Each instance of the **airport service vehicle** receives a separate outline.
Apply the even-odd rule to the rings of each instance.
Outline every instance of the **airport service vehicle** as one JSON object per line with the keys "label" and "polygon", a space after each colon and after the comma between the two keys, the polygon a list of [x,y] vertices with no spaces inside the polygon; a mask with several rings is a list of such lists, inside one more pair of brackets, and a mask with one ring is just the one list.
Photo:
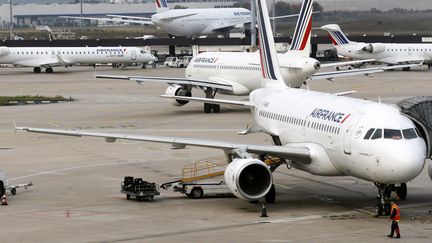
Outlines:
{"label": "airport service vehicle", "polygon": [[[431,133],[414,118],[404,114],[395,106],[372,101],[288,87],[283,80],[280,72],[265,0],[257,0],[258,25],[263,87],[250,93],[248,101],[227,100],[177,96],[166,96],[173,99],[228,105],[249,108],[256,124],[246,129],[240,134],[263,133],[272,138],[273,145],[230,142],[206,139],[116,133],[24,127],[16,127],[16,129],[36,133],[82,137],[86,136],[104,138],[108,142],[114,142],[118,139],[164,143],[170,144],[177,149],[182,149],[189,145],[223,150],[229,163],[224,172],[224,181],[234,196],[247,201],[256,201],[264,197],[273,202],[276,196],[272,173],[279,165],[286,164],[290,167],[320,176],[350,176],[374,183],[378,189],[379,199],[376,206],[378,212],[383,213],[386,203],[387,195],[386,190],[395,190],[399,196],[406,195],[406,183],[419,175],[423,168],[427,157],[431,157]],[[269,165],[263,162],[269,156],[280,158],[280,163]],[[304,0],[303,4],[310,4],[313,0]]]}
{"label": "airport service vehicle", "polygon": [[[247,95],[254,90],[262,87],[261,78],[261,70],[259,53],[237,52],[205,52],[195,56],[186,70],[184,79],[179,78],[159,77],[133,76],[96,75],[97,78],[120,79],[127,79],[135,81],[141,84],[147,82],[163,82],[169,85],[165,92],[166,95],[188,96],[192,96],[192,89],[196,88],[205,92],[205,98],[214,98],[217,93],[240,96]],[[309,57],[310,49],[310,41],[312,25],[312,5],[303,5],[301,9],[289,51],[284,54],[278,54],[281,74],[286,84],[290,87],[298,88],[310,80],[317,80],[322,79],[333,80],[338,77],[342,77],[356,75],[368,75],[390,69],[398,68],[396,67],[379,67],[351,70],[347,70],[339,72],[326,72],[316,73],[322,67],[326,67],[361,64],[368,60],[322,64],[315,59]],[[220,112],[220,106],[216,104],[204,103],[204,113],[216,112]],[[189,102],[185,100],[169,100],[169,103],[174,106],[183,106]],[[179,65],[171,58],[165,63],[172,66]]]}
{"label": "airport service vehicle", "polygon": [[27,190],[27,188],[33,186],[33,183],[31,182],[26,183],[22,184],[18,184],[12,185],[8,182],[6,178],[6,174],[4,171],[0,170],[0,197],[6,193],[6,191],[9,191],[12,195],[16,195],[18,187],[19,188],[25,188],[23,189]]}
{"label": "airport service vehicle", "polygon": [[[432,44],[422,44],[412,43],[408,44],[386,43],[367,43],[350,41],[337,24],[330,24],[320,27],[328,32],[329,36],[339,55],[349,57],[355,59],[373,59],[378,62],[389,64],[425,63],[432,63]],[[410,67],[405,67],[404,70],[406,71],[410,70]]]}
{"label": "airport service vehicle", "polygon": [[40,73],[44,67],[46,73],[52,73],[55,66],[63,66],[67,67],[77,64],[89,64],[93,65],[97,63],[115,63],[119,64],[144,63],[154,62],[156,59],[153,55],[143,49],[135,47],[0,47],[0,64],[12,64],[27,67],[33,67],[33,71],[36,73]]}
{"label": "airport service vehicle", "polygon": [[[130,23],[136,23],[146,25],[154,25],[163,30],[171,36],[176,37],[198,37],[203,35],[218,34],[222,34],[227,37],[228,37],[231,30],[236,29],[243,30],[249,26],[251,22],[251,12],[244,8],[219,8],[197,9],[170,9],[166,0],[155,0],[156,8],[157,13],[151,16],[151,18],[120,15],[107,15],[107,18],[89,17],[84,17],[62,16],[63,18],[76,19],[85,19],[89,20]],[[277,19],[298,16],[296,15],[286,15],[284,16],[276,16]]]}
{"label": "airport service vehicle", "polygon": [[126,199],[129,200],[132,198],[134,198],[138,201],[145,199],[152,201],[153,201],[155,196],[160,195],[159,191],[159,187],[157,184],[148,182],[143,180],[142,178],[135,178],[130,176],[126,176],[121,184],[121,188],[120,192],[124,194],[126,194]]}
{"label": "airport service vehicle", "polygon": [[168,57],[165,59],[164,66],[170,67],[183,68],[187,67],[188,66],[190,61],[193,57],[191,56],[181,56],[179,57]]}

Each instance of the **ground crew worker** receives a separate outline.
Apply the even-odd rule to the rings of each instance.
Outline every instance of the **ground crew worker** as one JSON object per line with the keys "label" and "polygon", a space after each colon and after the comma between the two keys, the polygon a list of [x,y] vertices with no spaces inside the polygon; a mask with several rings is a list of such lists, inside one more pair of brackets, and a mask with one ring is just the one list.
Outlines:
{"label": "ground crew worker", "polygon": [[400,219],[400,211],[399,207],[395,202],[391,202],[391,207],[390,220],[392,221],[391,228],[391,232],[388,236],[388,237],[393,238],[394,233],[396,230],[396,238],[401,238],[398,223]]}

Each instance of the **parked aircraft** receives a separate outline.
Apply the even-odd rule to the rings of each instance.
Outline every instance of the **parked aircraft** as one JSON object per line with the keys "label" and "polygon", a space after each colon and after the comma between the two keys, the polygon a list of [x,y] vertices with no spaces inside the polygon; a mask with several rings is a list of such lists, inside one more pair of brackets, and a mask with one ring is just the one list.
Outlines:
{"label": "parked aircraft", "polygon": [[[120,15],[107,15],[107,18],[89,17],[84,17],[62,16],[63,18],[76,19],[81,19],[116,22],[129,23],[136,23],[146,25],[154,25],[168,33],[170,36],[183,37],[197,37],[202,35],[221,34],[228,36],[230,31],[234,29],[245,29],[245,25],[250,25],[251,21],[251,13],[248,9],[242,8],[218,8],[196,9],[170,9],[166,0],[155,0],[156,8],[157,13],[151,16],[151,18]],[[277,16],[276,19],[298,16],[296,15],[286,15],[284,16]]]}
{"label": "parked aircraft", "polygon": [[27,67],[34,67],[33,71],[36,73],[40,73],[43,67],[47,73],[53,73],[53,66],[63,66],[67,67],[76,64],[114,63],[120,64],[141,63],[147,63],[155,61],[156,59],[153,55],[142,49],[134,47],[0,47],[0,64],[12,64]]}
{"label": "parked aircraft", "polygon": [[[275,188],[273,184],[272,172],[279,164],[266,165],[263,161],[266,156],[277,156],[291,166],[315,175],[328,176],[351,176],[375,183],[379,190],[380,202],[377,206],[377,210],[381,215],[387,207],[385,199],[389,196],[384,191],[394,189],[401,198],[405,198],[407,193],[406,182],[418,176],[424,167],[426,156],[426,144],[412,120],[402,115],[398,109],[390,105],[355,98],[335,96],[331,94],[291,88],[285,85],[280,72],[265,0],[257,0],[261,68],[264,87],[251,92],[249,101],[222,100],[176,96],[170,96],[170,98],[197,101],[209,103],[234,105],[250,108],[256,123],[255,129],[248,129],[243,134],[260,131],[273,137],[274,145],[265,145],[243,144],[203,139],[138,135],[70,130],[16,127],[17,130],[39,133],[81,137],[85,136],[105,138],[107,142],[114,142],[118,139],[155,142],[172,144],[176,149],[182,149],[189,145],[220,149],[224,151],[230,163],[225,170],[225,182],[233,194],[242,199],[254,202],[265,196],[268,201],[275,201]],[[314,0],[303,0],[306,5]],[[259,158],[253,158],[254,153]],[[393,184],[402,186],[394,187]]]}
{"label": "parked aircraft", "polygon": [[[376,61],[388,64],[399,64],[432,62],[432,44],[406,44],[384,43],[367,43],[350,41],[337,24],[330,24],[321,27],[322,29],[327,31],[333,44],[337,50],[338,54],[355,59],[375,59]],[[410,66],[403,69],[406,71],[410,70]]]}
{"label": "parked aircraft", "polygon": [[[186,96],[192,96],[192,88],[195,87],[205,91],[206,98],[214,98],[217,93],[232,95],[247,95],[254,90],[262,87],[261,80],[261,72],[259,52],[252,53],[244,52],[205,52],[199,54],[192,59],[185,72],[186,79],[162,77],[128,76],[98,75],[95,77],[102,78],[129,79],[137,82],[141,84],[145,82],[163,82],[169,84],[165,94],[169,95]],[[307,5],[303,5],[300,12],[289,51],[284,54],[278,54],[278,58],[280,65],[281,75],[288,86],[298,88],[308,80],[328,79],[333,80],[333,78],[356,75],[369,75],[373,73],[382,72],[387,69],[393,69],[397,67],[379,67],[333,72],[327,72],[315,73],[322,67],[328,67],[363,63],[364,61],[343,62],[324,64],[322,65],[318,60],[309,57],[310,53],[310,46],[312,23],[312,4]],[[204,111],[207,113],[220,111],[220,106],[216,104],[204,104]],[[177,106],[183,106],[189,102],[182,100],[170,100],[170,104]]]}

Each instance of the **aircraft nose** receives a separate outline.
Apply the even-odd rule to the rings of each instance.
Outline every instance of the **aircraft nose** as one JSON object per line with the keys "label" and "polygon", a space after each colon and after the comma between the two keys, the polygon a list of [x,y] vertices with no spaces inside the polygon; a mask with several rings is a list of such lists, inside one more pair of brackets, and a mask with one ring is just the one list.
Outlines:
{"label": "aircraft nose", "polygon": [[406,182],[411,180],[418,176],[421,172],[425,164],[426,158],[426,147],[424,142],[420,142],[409,143],[408,146],[404,145],[405,146],[399,148],[397,151],[393,151],[393,163],[391,160],[392,166],[392,171],[395,176],[395,182]]}

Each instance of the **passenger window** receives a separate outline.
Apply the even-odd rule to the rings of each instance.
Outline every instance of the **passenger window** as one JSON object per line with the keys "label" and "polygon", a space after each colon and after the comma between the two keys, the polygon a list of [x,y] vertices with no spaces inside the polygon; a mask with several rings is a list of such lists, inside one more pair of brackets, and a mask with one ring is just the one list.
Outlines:
{"label": "passenger window", "polygon": [[377,129],[374,133],[371,139],[373,140],[382,138],[382,129]]}
{"label": "passenger window", "polygon": [[368,140],[371,136],[375,130],[376,129],[373,128],[369,129],[364,137],[365,140]]}
{"label": "passenger window", "polygon": [[402,135],[400,130],[388,129],[384,129],[384,138],[387,139],[399,140],[402,139]]}
{"label": "passenger window", "polygon": [[402,131],[403,135],[405,139],[412,139],[417,138],[417,136],[413,128],[409,128],[411,129],[406,129]]}

